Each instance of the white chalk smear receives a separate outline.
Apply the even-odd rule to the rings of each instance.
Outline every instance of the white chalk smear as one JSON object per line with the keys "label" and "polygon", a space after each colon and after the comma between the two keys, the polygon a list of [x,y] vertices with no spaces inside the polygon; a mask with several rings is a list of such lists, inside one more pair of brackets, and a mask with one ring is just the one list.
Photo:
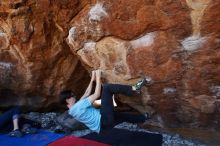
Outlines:
{"label": "white chalk smear", "polygon": [[0,62],[0,69],[11,69],[11,68],[13,65],[11,63],[5,62]]}
{"label": "white chalk smear", "polygon": [[153,33],[149,33],[135,40],[131,41],[131,44],[133,48],[138,48],[151,46],[154,42],[154,41],[156,34],[155,32],[151,32]]}
{"label": "white chalk smear", "polygon": [[191,36],[185,39],[181,42],[182,45],[184,50],[189,51],[194,51],[200,48],[206,43],[207,39],[206,37],[195,36]]}
{"label": "white chalk smear", "polygon": [[90,42],[86,42],[84,45],[84,49],[89,50],[95,49],[96,44],[97,43],[92,41]]}
{"label": "white chalk smear", "polygon": [[176,88],[166,87],[168,88],[164,88],[163,90],[163,94],[171,94],[176,92]]}
{"label": "white chalk smear", "polygon": [[96,5],[91,8],[88,14],[89,16],[89,21],[93,21],[91,20],[96,21],[100,21],[101,19],[102,18],[109,15],[107,13],[105,9],[106,8],[104,8],[102,3],[97,3]]}
{"label": "white chalk smear", "polygon": [[6,36],[6,34],[2,32],[0,32],[0,37],[2,37]]}
{"label": "white chalk smear", "polygon": [[75,35],[76,27],[72,27],[69,31],[68,38],[68,42],[70,43],[75,40],[75,37],[76,33]]}

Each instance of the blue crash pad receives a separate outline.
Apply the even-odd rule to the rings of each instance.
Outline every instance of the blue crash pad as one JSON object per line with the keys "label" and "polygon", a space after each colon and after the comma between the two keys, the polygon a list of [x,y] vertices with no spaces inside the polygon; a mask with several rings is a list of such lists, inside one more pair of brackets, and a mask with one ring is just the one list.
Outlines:
{"label": "blue crash pad", "polygon": [[24,136],[20,138],[14,137],[10,137],[6,134],[0,134],[0,145],[3,146],[45,146],[45,145],[54,141],[64,136],[63,134],[59,134],[43,130],[38,130],[36,134],[30,134],[24,135]]}

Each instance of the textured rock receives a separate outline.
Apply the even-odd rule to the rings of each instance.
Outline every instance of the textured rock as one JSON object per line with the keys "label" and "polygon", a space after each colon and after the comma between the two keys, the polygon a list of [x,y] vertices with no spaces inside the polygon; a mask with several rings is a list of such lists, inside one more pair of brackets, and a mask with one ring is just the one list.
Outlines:
{"label": "textured rock", "polygon": [[[68,23],[74,15],[78,13],[80,9],[86,5],[87,1],[64,1],[66,2],[55,1],[51,2],[46,0],[34,1],[21,0],[17,1],[1,1],[0,4],[0,76],[0,95],[1,101],[7,100],[5,102],[1,102],[0,106],[8,106],[16,104],[30,106],[33,108],[45,107],[58,100],[58,93],[65,88],[77,88],[80,80],[81,82],[80,87],[85,88],[87,80],[81,80],[89,78],[87,71],[84,69],[76,56],[72,54],[68,46],[65,42],[65,38],[68,33]],[[80,89],[77,94],[81,93]]]}
{"label": "textured rock", "polygon": [[204,95],[200,95],[198,96],[197,96],[191,99],[191,103],[194,108],[199,110],[204,113],[213,113],[215,110],[215,98],[213,97],[208,96]]}
{"label": "textured rock", "polygon": [[77,94],[81,94],[89,79],[88,73],[93,69],[104,69],[103,79],[107,82],[133,84],[143,75],[153,80],[152,84],[143,88],[142,95],[133,98],[120,96],[119,100],[142,112],[150,112],[155,113],[155,117],[160,117],[157,122],[165,127],[171,127],[182,126],[207,128],[216,130],[220,124],[219,118],[220,78],[220,55],[219,51],[220,45],[220,28],[218,23],[220,18],[219,6],[220,1],[216,0],[130,0],[90,1],[80,0],[72,1],[68,0],[62,1],[37,0],[32,1],[22,0],[0,2],[0,73],[1,100],[4,101],[7,97],[7,102],[0,102],[2,107],[14,104],[23,104],[32,105],[37,102],[33,108],[47,107],[58,101],[57,95],[63,88],[80,89]]}
{"label": "textured rock", "polygon": [[[99,68],[104,70],[104,78],[110,82],[132,84],[139,77],[143,75],[153,78],[154,84],[144,89],[141,97],[137,99],[133,99],[125,97],[120,97],[121,101],[129,104],[142,112],[148,111],[155,112],[162,116],[160,121],[167,126],[175,126],[183,124],[194,126],[208,125],[209,121],[206,119],[216,112],[216,91],[212,91],[212,87],[219,86],[217,73],[219,69],[217,61],[219,57],[218,49],[220,40],[215,37],[218,30],[217,23],[210,20],[209,13],[219,19],[217,9],[219,2],[199,0],[193,1],[189,0],[183,1],[162,1],[158,0],[152,1],[130,1],[121,1],[114,1],[101,3],[95,3],[80,14],[80,20],[71,24],[75,31],[74,40],[70,43],[70,46],[87,66],[85,67],[94,69]],[[97,16],[97,20],[90,21],[89,16],[91,10],[98,5],[100,8],[100,17]],[[97,35],[97,27],[101,30],[100,37],[92,36],[88,30],[94,30]],[[208,25],[216,25],[216,30],[212,30],[208,33],[209,30]],[[210,98],[214,100],[207,102]],[[213,13],[211,8],[215,8]],[[85,32],[82,27],[87,30]],[[201,96],[205,98],[198,98]]]}

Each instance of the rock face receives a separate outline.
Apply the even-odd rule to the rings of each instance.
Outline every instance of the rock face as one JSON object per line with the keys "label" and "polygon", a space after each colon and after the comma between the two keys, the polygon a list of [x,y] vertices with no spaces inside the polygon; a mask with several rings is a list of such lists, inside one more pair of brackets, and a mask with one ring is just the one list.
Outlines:
{"label": "rock face", "polygon": [[120,96],[120,101],[128,104],[142,112],[151,111],[157,116],[161,125],[171,127],[179,126],[200,127],[215,129],[220,126],[219,114],[220,110],[220,37],[220,27],[218,23],[220,19],[220,0],[214,0],[129,0],[91,1],[77,0],[73,1],[67,0],[63,1],[35,0],[20,0],[0,2],[0,72],[1,102],[1,106],[7,106],[13,104],[24,104],[38,108],[45,107],[57,102],[59,92],[65,88],[79,89],[77,93],[81,94],[89,79],[89,71],[99,68],[104,70],[103,78],[108,82],[130,84],[134,84],[142,75],[152,79],[153,84],[143,88],[141,96],[132,98]]}
{"label": "rock face", "polygon": [[[65,38],[68,33],[69,21],[88,3],[85,1],[62,1],[64,2],[56,1],[51,2],[48,0],[38,0],[34,1],[20,0],[10,1],[4,0],[0,2],[0,89],[0,106],[8,106],[16,104],[25,105],[33,109],[46,107],[58,100],[58,95],[60,91],[66,88],[75,89],[79,86],[84,89],[89,78],[88,72],[84,68],[76,55],[71,53],[69,47],[65,42]],[[78,94],[82,93],[78,90]]]}

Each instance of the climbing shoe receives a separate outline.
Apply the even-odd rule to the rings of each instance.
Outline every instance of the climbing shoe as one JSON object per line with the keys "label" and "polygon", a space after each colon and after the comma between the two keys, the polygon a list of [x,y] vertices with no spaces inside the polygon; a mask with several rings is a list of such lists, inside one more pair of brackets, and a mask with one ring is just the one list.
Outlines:
{"label": "climbing shoe", "polygon": [[132,86],[132,89],[135,91],[140,91],[143,86],[144,86],[146,82],[146,78],[142,78],[144,79],[139,80],[137,83]]}
{"label": "climbing shoe", "polygon": [[22,130],[23,133],[26,134],[33,134],[37,132],[37,129],[30,126],[32,125],[28,124],[24,124]]}
{"label": "climbing shoe", "polygon": [[22,137],[23,136],[22,132],[18,129],[11,131],[8,135],[12,137]]}

